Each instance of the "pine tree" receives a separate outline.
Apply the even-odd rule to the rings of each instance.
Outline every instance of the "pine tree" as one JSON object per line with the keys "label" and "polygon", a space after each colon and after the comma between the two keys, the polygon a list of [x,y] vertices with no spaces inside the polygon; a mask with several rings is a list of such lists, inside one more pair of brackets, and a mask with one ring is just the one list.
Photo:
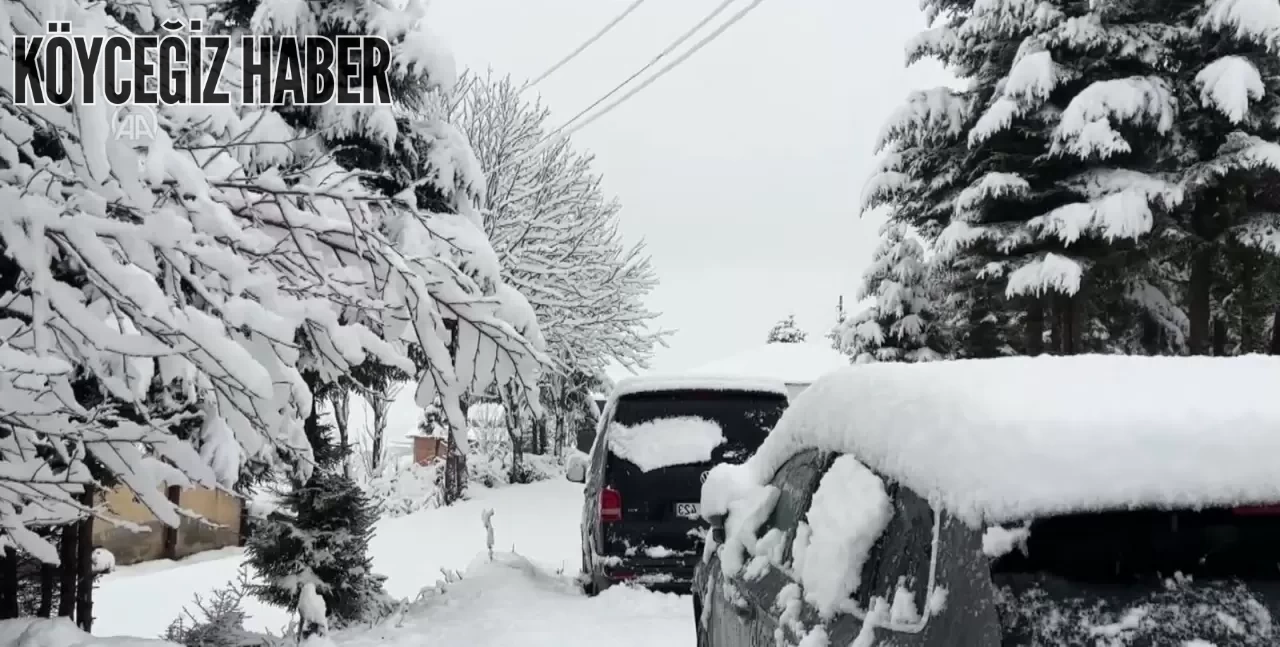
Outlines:
{"label": "pine tree", "polygon": [[[1005,353],[1120,351],[1177,352],[1179,341],[1190,334],[1177,286],[1198,272],[1181,249],[1207,236],[1206,229],[1178,225],[1186,219],[1227,220],[1222,215],[1195,216],[1194,194],[1230,168],[1261,166],[1260,149],[1243,143],[1193,172],[1197,159],[1219,152],[1222,145],[1195,133],[1188,115],[1197,111],[1213,78],[1203,60],[1204,28],[1217,20],[1230,32],[1233,4],[1133,1],[1108,3],[930,0],[925,5],[939,25],[915,39],[910,58],[937,57],[969,84],[964,91],[941,89],[916,94],[885,130],[885,160],[868,193],[867,206],[890,205],[892,218],[916,226],[936,248],[963,354],[982,356]],[[1218,75],[1249,75],[1237,58],[1218,65]],[[1219,190],[1200,209],[1233,212],[1208,205],[1240,203]],[[1237,87],[1236,96],[1252,96],[1254,89]],[[1257,232],[1260,219],[1252,218],[1249,231]]]}
{"label": "pine tree", "polygon": [[354,481],[342,474],[341,466],[346,454],[334,440],[331,429],[313,416],[307,420],[306,430],[315,452],[317,464],[309,479],[283,495],[280,511],[263,520],[259,520],[246,546],[247,561],[262,583],[248,586],[250,593],[267,604],[297,611],[306,585],[312,584],[323,600],[327,614],[327,626],[335,629],[380,618],[389,611],[392,603],[383,588],[384,577],[373,572],[368,547],[378,516],[378,507]]}
{"label": "pine tree", "polygon": [[789,315],[773,326],[768,335],[767,343],[802,343],[806,341],[808,334],[796,326],[794,315]]}
{"label": "pine tree", "polygon": [[874,298],[874,304],[846,321],[840,328],[841,349],[857,363],[876,361],[896,361],[915,362],[936,360],[944,358],[944,348],[933,309],[939,301],[921,243],[907,234],[902,226],[890,222],[881,230],[882,240],[865,275],[858,299]]}

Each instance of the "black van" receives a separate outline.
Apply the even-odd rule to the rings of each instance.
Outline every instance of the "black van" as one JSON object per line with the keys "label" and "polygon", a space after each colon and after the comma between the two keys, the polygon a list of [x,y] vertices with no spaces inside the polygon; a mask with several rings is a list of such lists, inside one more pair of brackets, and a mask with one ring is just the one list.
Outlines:
{"label": "black van", "polygon": [[[688,593],[706,530],[699,514],[700,486],[711,466],[723,462],[742,463],[754,452],[780,418],[789,402],[785,385],[771,381],[717,378],[666,378],[646,377],[623,380],[614,390],[604,408],[589,459],[571,463],[567,477],[572,481],[585,483],[582,525],[582,577],[587,593],[593,595],[614,583],[629,582],[657,590]],[[709,451],[707,459],[663,465],[640,465],[619,455],[617,446],[611,451],[611,437],[637,430],[658,428],[651,424],[692,418],[719,426],[724,441]]]}

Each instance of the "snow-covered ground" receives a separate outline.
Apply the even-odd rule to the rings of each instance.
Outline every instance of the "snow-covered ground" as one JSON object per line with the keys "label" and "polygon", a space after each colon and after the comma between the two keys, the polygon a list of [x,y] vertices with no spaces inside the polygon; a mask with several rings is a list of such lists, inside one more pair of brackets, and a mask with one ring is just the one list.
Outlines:
{"label": "snow-covered ground", "polygon": [[[412,612],[400,622],[338,637],[340,645],[505,645],[540,646],[661,644],[677,647],[694,644],[690,598],[625,589],[611,590],[596,598],[585,598],[571,582],[580,567],[578,527],[582,501],[581,486],[560,479],[479,492],[471,500],[454,506],[382,521],[371,546],[376,570],[388,576],[387,587],[397,597],[410,598],[442,579],[440,568],[464,570],[464,581],[450,585],[443,597]],[[158,636],[194,597],[233,580],[242,558],[240,549],[227,549],[177,562],[156,562],[127,567],[103,578],[95,597],[95,635]],[[247,600],[248,628],[278,631],[289,622],[285,612]],[[479,558],[487,545],[480,514],[486,508],[494,509],[495,563]]]}

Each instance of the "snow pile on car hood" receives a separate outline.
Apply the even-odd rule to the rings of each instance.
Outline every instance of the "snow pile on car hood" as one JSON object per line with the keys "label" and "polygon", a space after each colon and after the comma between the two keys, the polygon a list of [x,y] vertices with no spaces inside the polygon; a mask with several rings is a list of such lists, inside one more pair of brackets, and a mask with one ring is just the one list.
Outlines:
{"label": "snow pile on car hood", "polygon": [[781,465],[798,451],[810,447],[853,455],[882,476],[900,482],[975,527],[1076,511],[1139,507],[1192,508],[1280,502],[1280,470],[1274,469],[1280,446],[1280,357],[1252,356],[1230,358],[1101,356],[1027,357],[910,364],[885,363],[853,366],[823,377],[796,398],[755,455],[741,466],[717,466],[707,480],[702,496],[702,514],[708,518],[726,513],[728,502],[749,485],[768,483]]}
{"label": "snow pile on car hood", "polygon": [[608,437],[608,448],[611,453],[635,465],[645,472],[677,465],[694,464],[710,461],[714,450],[726,441],[721,428],[716,422],[693,416],[684,416],[658,419],[631,426],[614,423]]}

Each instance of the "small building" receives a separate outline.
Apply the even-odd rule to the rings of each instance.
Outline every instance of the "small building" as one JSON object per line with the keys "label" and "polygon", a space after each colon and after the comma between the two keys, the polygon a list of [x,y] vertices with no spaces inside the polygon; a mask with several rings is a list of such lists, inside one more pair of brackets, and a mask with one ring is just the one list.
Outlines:
{"label": "small building", "polygon": [[707,374],[776,379],[786,383],[791,397],[796,396],[821,376],[849,365],[850,361],[847,357],[827,344],[806,342],[796,343],[775,342],[761,345],[698,367],[688,373],[696,375]]}
{"label": "small building", "polygon": [[437,458],[443,458],[447,454],[449,442],[446,438],[435,436],[411,435],[413,450],[413,462],[418,465],[427,465]]}
{"label": "small building", "polygon": [[109,516],[134,525],[133,528],[117,525],[99,518],[93,521],[92,540],[94,546],[107,549],[114,555],[116,565],[121,566],[159,559],[180,559],[197,553],[240,545],[245,513],[243,500],[229,493],[202,487],[180,487],[175,485],[165,488],[167,498],[179,506],[200,515],[199,520],[183,516],[179,528],[170,528],[154,516],[146,506],[139,502],[128,487],[120,486],[97,494],[97,505],[102,506]]}

